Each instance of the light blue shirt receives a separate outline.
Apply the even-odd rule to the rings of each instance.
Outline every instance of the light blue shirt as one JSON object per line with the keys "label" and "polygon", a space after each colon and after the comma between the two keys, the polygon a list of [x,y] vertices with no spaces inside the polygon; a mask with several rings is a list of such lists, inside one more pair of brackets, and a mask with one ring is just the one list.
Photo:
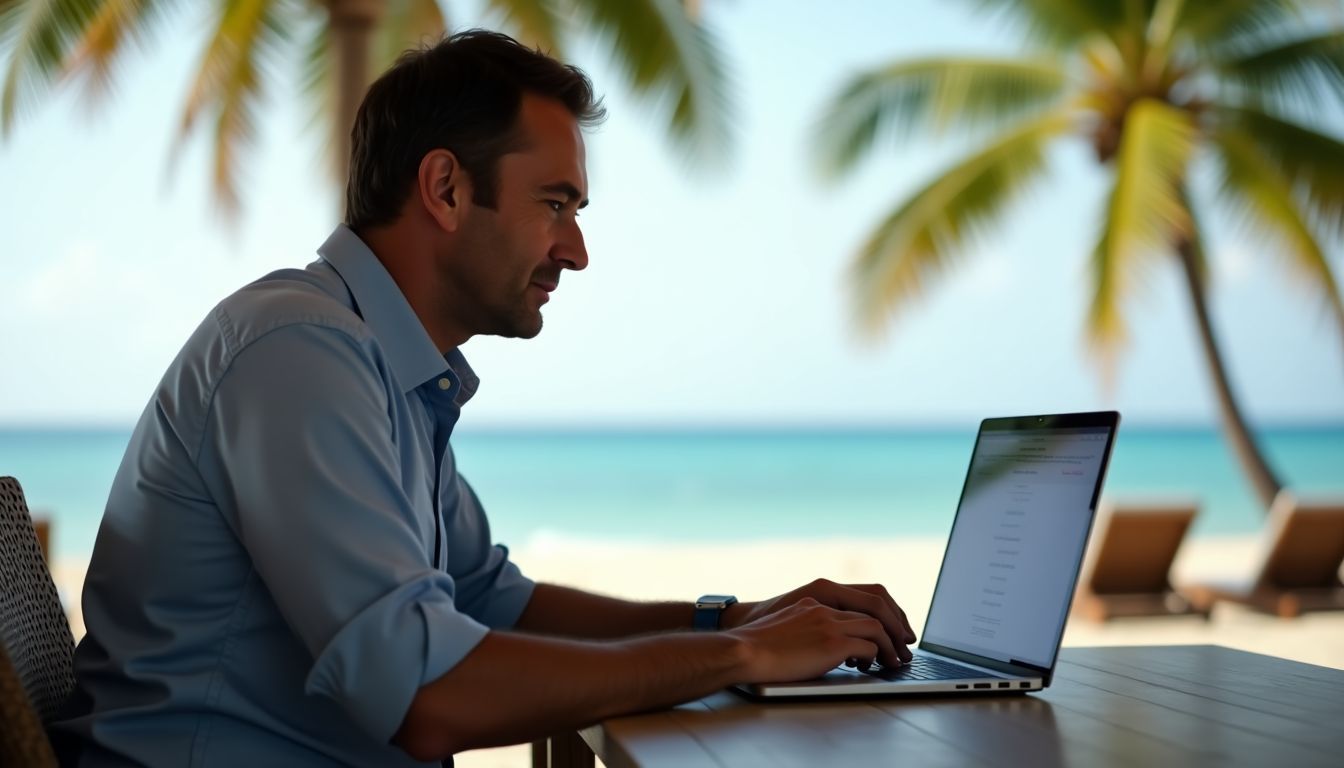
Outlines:
{"label": "light blue shirt", "polygon": [[340,765],[409,765],[415,762],[390,743],[418,689],[449,671],[492,629],[513,626],[534,589],[492,537],[478,498],[457,470],[448,437],[479,382],[459,352],[441,355],[387,271],[355,233],[339,226],[306,269],[276,271],[223,300],[197,329],[163,378],[134,432],[110,494],[82,597],[87,633],[75,652],[76,692],[54,734],[62,746],[80,743],[85,765],[141,763],[153,766]]}

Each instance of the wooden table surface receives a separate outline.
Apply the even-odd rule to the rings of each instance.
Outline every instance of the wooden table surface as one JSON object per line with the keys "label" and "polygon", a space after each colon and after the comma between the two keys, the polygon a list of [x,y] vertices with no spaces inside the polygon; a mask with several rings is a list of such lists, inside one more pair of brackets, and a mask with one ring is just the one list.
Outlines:
{"label": "wooden table surface", "polygon": [[611,768],[634,766],[825,766],[901,764],[927,766],[993,764],[1105,766],[1114,765],[1323,766],[1344,767],[1344,672],[1215,646],[1064,648],[1051,687],[1037,694],[1000,697],[894,698],[819,702],[757,703],[724,691],[670,710],[614,719],[543,745],[536,762],[553,765],[592,765],[592,752]]}

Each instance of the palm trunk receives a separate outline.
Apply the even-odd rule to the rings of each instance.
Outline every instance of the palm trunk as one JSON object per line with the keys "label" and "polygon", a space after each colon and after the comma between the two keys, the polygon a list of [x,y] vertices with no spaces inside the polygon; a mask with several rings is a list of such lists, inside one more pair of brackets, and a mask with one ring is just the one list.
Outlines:
{"label": "palm trunk", "polygon": [[385,12],[385,0],[327,0],[333,54],[337,75],[336,83],[337,91],[335,122],[336,140],[335,144],[337,179],[342,186],[347,182],[350,156],[350,135],[358,108],[370,82],[370,65],[373,31]]}
{"label": "palm trunk", "polygon": [[1267,511],[1281,488],[1281,484],[1262,453],[1248,427],[1230,387],[1225,365],[1214,335],[1208,311],[1202,277],[1195,258],[1195,245],[1186,237],[1177,242],[1177,251],[1189,292],[1207,365],[1212,376],[1224,432],[1263,507]]}

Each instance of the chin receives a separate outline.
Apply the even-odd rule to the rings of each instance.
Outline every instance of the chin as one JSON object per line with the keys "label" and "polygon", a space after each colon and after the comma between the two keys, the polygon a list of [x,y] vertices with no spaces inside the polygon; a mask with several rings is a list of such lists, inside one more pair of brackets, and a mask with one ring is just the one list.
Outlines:
{"label": "chin", "polygon": [[523,318],[516,318],[495,334],[502,337],[511,338],[530,339],[538,336],[544,324],[542,318],[539,313],[533,317]]}

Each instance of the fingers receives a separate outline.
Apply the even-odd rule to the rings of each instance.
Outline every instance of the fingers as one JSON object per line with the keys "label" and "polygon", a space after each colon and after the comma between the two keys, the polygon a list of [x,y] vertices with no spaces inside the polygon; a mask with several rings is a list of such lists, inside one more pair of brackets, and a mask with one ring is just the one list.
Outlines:
{"label": "fingers", "polygon": [[908,660],[909,653],[904,644],[913,642],[915,638],[903,611],[895,603],[880,585],[852,585],[828,584],[833,606],[842,610],[864,613],[881,622],[892,642],[899,645],[903,658]]}
{"label": "fingers", "polygon": [[822,675],[842,662],[865,670],[875,659],[887,666],[898,666],[912,658],[909,650],[901,643],[895,641],[882,621],[865,612],[841,610],[813,597],[805,597],[784,608],[737,629],[730,630],[746,640],[754,650],[749,680],[760,682],[809,679]]}
{"label": "fingers", "polygon": [[905,612],[896,602],[885,587],[879,584],[872,584],[868,585],[847,585],[853,588],[874,595],[890,608],[893,613],[898,617],[905,631],[903,642],[910,643],[915,642],[917,638]]}
{"label": "fingers", "polygon": [[[873,617],[863,613],[853,612],[841,612],[840,617],[845,626],[846,634],[866,640],[875,646],[877,660],[886,666],[898,666],[907,662],[912,658],[912,654],[904,644],[894,642],[883,624]],[[871,655],[861,659],[872,659]]]}
{"label": "fingers", "polygon": [[[824,579],[819,579],[793,592],[775,600],[786,607],[776,610],[783,614],[791,614],[818,606],[824,606],[850,615],[841,620],[857,623],[846,629],[847,633],[863,637],[875,645],[877,658],[885,665],[896,666],[907,662],[913,657],[907,644],[915,642],[916,638],[907,616],[883,586],[875,584],[863,585],[843,585]],[[856,661],[863,662],[865,657],[855,657]],[[777,620],[784,620],[784,615],[777,615]]]}
{"label": "fingers", "polygon": [[873,659],[880,656],[880,649],[875,643],[856,637],[850,637],[845,644],[844,652],[848,654],[845,663],[849,666],[865,670],[869,667]]}
{"label": "fingers", "polygon": [[801,598],[787,613],[809,614],[826,622],[834,622],[847,640],[859,639],[870,644],[871,650],[866,654],[856,654],[850,653],[843,657],[852,666],[866,666],[875,658],[885,665],[896,666],[908,662],[913,656],[904,644],[893,641],[885,624],[877,618],[865,612],[837,609],[809,597]]}
{"label": "fingers", "polygon": [[916,636],[906,614],[881,584],[854,585],[840,584],[821,577],[802,587],[768,602],[776,606],[768,611],[780,610],[806,600],[815,599],[834,608],[863,611],[878,618],[888,627],[895,642],[914,643]]}

